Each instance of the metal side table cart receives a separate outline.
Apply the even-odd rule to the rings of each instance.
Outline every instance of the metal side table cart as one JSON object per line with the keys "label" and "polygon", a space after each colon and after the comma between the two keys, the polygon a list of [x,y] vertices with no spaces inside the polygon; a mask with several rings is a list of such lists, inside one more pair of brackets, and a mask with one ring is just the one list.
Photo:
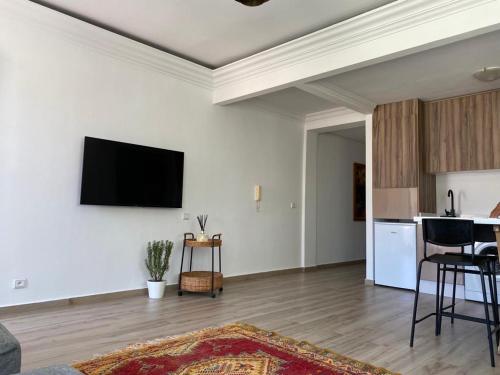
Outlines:
{"label": "metal side table cart", "polygon": [[[214,234],[211,239],[204,241],[197,241],[193,233],[184,233],[183,248],[181,262],[181,266],[178,285],[178,295],[182,296],[183,292],[209,293],[212,298],[216,297],[216,290],[223,291],[223,276],[221,268],[221,247],[222,245],[221,234]],[[203,248],[211,248],[211,271],[192,271],[193,255],[194,249],[201,249]],[[186,248],[190,248],[189,272],[183,272],[184,264],[184,257]],[[215,273],[215,249],[218,248],[219,271]]]}

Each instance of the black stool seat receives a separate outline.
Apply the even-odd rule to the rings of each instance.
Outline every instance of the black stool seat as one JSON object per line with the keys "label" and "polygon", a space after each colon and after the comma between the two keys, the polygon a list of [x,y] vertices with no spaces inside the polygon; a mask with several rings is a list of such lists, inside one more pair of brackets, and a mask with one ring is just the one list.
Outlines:
{"label": "black stool seat", "polygon": [[489,260],[486,256],[479,256],[477,255],[473,257],[469,254],[449,253],[443,254],[434,254],[428,257],[427,260],[432,263],[444,264],[454,266],[479,266],[477,267],[485,266]]}
{"label": "black stool seat", "polygon": [[[498,251],[496,245],[495,247],[491,246],[481,251],[480,255],[475,255],[474,258],[473,266],[483,266],[489,262],[490,264],[490,271],[493,273],[500,273],[500,265],[498,262]],[[458,256],[465,256],[471,259],[473,254],[462,254],[458,253],[446,252],[445,255]],[[481,260],[481,262],[476,263],[476,259],[477,261]],[[484,261],[486,263],[480,263]],[[495,287],[496,289],[496,284]]]}

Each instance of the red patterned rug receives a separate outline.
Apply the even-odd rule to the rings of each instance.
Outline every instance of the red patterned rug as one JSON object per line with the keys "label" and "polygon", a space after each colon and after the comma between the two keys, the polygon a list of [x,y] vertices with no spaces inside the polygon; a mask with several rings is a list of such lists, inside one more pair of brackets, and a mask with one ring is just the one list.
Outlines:
{"label": "red patterned rug", "polygon": [[218,328],[211,328],[178,337],[159,340],[145,344],[134,345],[123,350],[72,365],[73,367],[87,375],[280,375],[284,374],[301,375],[394,375],[392,372],[366,364],[315,346],[305,342],[301,342],[245,324],[233,324]]}

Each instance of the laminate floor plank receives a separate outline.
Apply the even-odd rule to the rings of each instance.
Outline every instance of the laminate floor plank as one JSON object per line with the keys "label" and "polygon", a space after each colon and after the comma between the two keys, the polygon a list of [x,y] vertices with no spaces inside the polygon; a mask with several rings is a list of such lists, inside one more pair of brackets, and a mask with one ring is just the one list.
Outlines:
{"label": "laminate floor plank", "polygon": [[[223,293],[215,299],[200,295],[187,294],[179,298],[173,289],[169,289],[165,300],[151,301],[145,296],[136,296],[63,306],[43,307],[36,311],[16,312],[0,312],[0,320],[20,340],[23,351],[23,370],[87,359],[98,353],[104,353],[122,348],[126,345],[174,335],[233,322],[245,322],[301,340],[305,340],[351,357],[409,375],[500,374],[500,369],[492,369],[489,365],[488,346],[484,326],[459,320],[452,326],[448,318],[444,318],[441,337],[434,337],[434,321],[430,319],[417,325],[415,347],[409,348],[410,322],[414,293],[407,291],[364,284],[364,265],[358,264],[303,273],[299,272],[245,279],[228,280]],[[481,304],[461,301],[457,310],[482,317],[484,312]],[[434,296],[421,294],[419,316],[434,310]]]}

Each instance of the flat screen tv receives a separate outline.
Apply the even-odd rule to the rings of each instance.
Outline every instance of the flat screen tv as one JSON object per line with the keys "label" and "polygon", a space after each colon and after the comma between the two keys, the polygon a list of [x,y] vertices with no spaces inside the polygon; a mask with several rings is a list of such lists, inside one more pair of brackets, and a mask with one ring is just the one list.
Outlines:
{"label": "flat screen tv", "polygon": [[81,195],[80,203],[87,205],[101,205],[182,208],[183,175],[184,153],[180,152],[113,141],[89,137],[85,137],[82,178]]}

